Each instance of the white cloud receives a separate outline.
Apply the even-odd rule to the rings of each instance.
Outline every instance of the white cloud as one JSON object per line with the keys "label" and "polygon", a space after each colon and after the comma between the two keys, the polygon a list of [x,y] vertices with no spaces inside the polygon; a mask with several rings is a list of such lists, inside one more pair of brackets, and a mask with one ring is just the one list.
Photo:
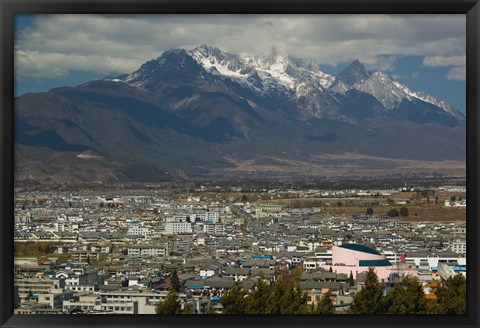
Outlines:
{"label": "white cloud", "polygon": [[423,61],[423,66],[438,67],[459,66],[465,66],[466,64],[466,57],[465,55],[461,55],[459,56],[441,56],[425,57]]}
{"label": "white cloud", "polygon": [[131,72],[147,60],[158,57],[164,50],[175,48],[192,48],[203,43],[236,53],[250,53],[269,52],[274,46],[279,53],[302,57],[310,57],[322,64],[334,65],[357,58],[364,62],[368,69],[393,70],[397,56],[410,55],[426,56],[425,66],[438,62],[452,62],[451,66],[464,66],[457,60],[465,54],[465,15],[413,15],[409,16],[365,15],[165,15],[126,15],[120,16],[104,15],[38,15],[34,26],[26,29],[18,36],[16,47],[16,71],[19,76],[53,77],[67,74],[72,69],[106,73],[114,71]]}
{"label": "white cloud", "polygon": [[449,80],[466,80],[466,67],[454,67],[450,69],[446,75],[446,78]]}
{"label": "white cloud", "polygon": [[15,60],[15,73],[21,76],[29,76],[41,78],[56,77],[60,77],[65,75],[71,70],[75,70],[92,71],[102,73],[118,72],[126,70],[130,71],[137,68],[137,60],[125,58],[100,55],[82,55],[47,52],[29,51],[17,50]]}
{"label": "white cloud", "polygon": [[418,78],[419,77],[419,73],[416,71],[414,71],[409,74],[409,75],[394,74],[390,75],[395,79],[398,80],[405,79],[410,80],[414,80]]}

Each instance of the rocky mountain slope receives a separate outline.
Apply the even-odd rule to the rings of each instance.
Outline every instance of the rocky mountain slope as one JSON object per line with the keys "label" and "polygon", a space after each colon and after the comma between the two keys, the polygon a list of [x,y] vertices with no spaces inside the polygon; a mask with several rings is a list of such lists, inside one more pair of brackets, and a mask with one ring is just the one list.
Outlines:
{"label": "rocky mountain slope", "polygon": [[465,161],[465,117],[450,105],[423,93],[414,91],[382,72],[367,72],[359,61],[355,61],[337,76],[324,73],[314,60],[280,56],[274,53],[269,55],[235,55],[210,46],[202,45],[192,50],[177,49],[166,51],[158,58],[147,62],[131,74],[91,81],[76,87],[57,88],[44,93],[27,94],[15,99],[17,180],[30,180],[56,183],[64,180],[101,182],[110,181],[160,181],[172,179],[187,179],[236,169],[246,162],[284,168],[287,175],[289,165],[311,165],[323,154],[357,154],[393,159],[429,161]]}

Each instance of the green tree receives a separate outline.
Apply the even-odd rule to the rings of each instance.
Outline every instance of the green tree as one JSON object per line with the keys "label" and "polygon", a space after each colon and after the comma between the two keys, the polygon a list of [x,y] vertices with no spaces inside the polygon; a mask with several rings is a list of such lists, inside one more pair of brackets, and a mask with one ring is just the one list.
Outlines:
{"label": "green tree", "polygon": [[456,197],[455,196],[451,196],[450,200],[453,202],[457,201],[456,200]]}
{"label": "green tree", "polygon": [[240,282],[236,281],[230,290],[223,295],[221,299],[221,303],[223,307],[222,314],[245,314],[245,299],[246,291],[242,287]]}
{"label": "green tree", "polygon": [[278,300],[274,292],[273,295],[272,303],[278,303],[279,313],[282,314],[308,314],[307,301],[307,295],[300,289],[299,282],[295,280],[290,280],[285,286],[283,296],[282,294]]}
{"label": "green tree", "polygon": [[46,254],[50,253],[50,247],[51,247],[50,243],[46,242],[42,242],[38,244],[38,252],[41,253]]}
{"label": "green tree", "polygon": [[333,270],[331,266],[330,265],[329,272],[333,272]]}
{"label": "green tree", "polygon": [[332,301],[331,296],[332,295],[330,289],[325,293],[323,294],[321,299],[320,301],[315,308],[314,313],[315,314],[334,314],[335,312],[335,308]]}
{"label": "green tree", "polygon": [[216,314],[215,310],[212,305],[213,304],[209,304],[208,308],[207,309],[206,314]]}
{"label": "green tree", "polygon": [[369,268],[366,278],[365,284],[355,297],[350,307],[349,312],[355,314],[378,314],[383,313],[383,301],[382,297],[383,293],[383,286],[378,284],[378,277],[373,268]]}
{"label": "green tree", "polygon": [[271,303],[271,297],[270,288],[268,284],[264,280],[262,277],[259,277],[255,291],[246,298],[245,311],[246,314],[268,314],[270,309],[272,308]]}
{"label": "green tree", "polygon": [[290,270],[289,274],[288,274],[283,277],[287,283],[293,283],[295,284],[300,282],[301,277],[304,272],[304,269],[302,265],[299,265],[294,268]]}
{"label": "green tree", "polygon": [[354,282],[355,283],[352,271],[350,273],[349,279],[348,277],[347,282],[351,285],[349,286],[354,286]]}
{"label": "green tree", "polygon": [[88,253],[87,255],[86,261],[90,266],[91,262],[90,256]]}
{"label": "green tree", "polygon": [[430,302],[428,312],[435,314],[466,314],[466,280],[464,276],[460,274],[458,274],[452,277],[451,277],[444,281],[442,285],[434,291],[434,292],[437,297],[437,301]]}
{"label": "green tree", "polygon": [[367,208],[366,213],[366,215],[372,216],[374,212],[372,208]]}
{"label": "green tree", "polygon": [[399,214],[402,216],[408,216],[409,214],[408,209],[406,207],[402,207],[400,210]]}
{"label": "green tree", "polygon": [[287,306],[286,301],[287,288],[288,288],[284,278],[283,277],[279,277],[276,282],[272,295],[272,300],[270,303],[270,307],[266,310],[270,314],[281,314],[286,306]]}
{"label": "green tree", "polygon": [[185,314],[194,314],[194,310],[193,306],[189,304],[185,304],[183,311],[180,313]]}
{"label": "green tree", "polygon": [[399,216],[399,213],[397,209],[391,209],[391,210],[387,212],[387,215],[391,217]]}
{"label": "green tree", "polygon": [[72,260],[72,254],[60,254],[57,258],[55,262],[56,265],[62,265],[60,264],[65,263],[69,260]]}
{"label": "green tree", "polygon": [[181,314],[182,312],[181,305],[179,301],[178,300],[177,293],[171,290],[170,290],[165,300],[158,303],[156,307],[156,313],[159,314]]}
{"label": "green tree", "polygon": [[174,269],[171,274],[170,279],[170,290],[171,290],[175,292],[179,292],[180,290],[180,283],[176,269]]}
{"label": "green tree", "polygon": [[288,273],[283,273],[277,280],[271,296],[270,308],[268,310],[268,314],[304,314],[308,313],[307,302],[307,295],[300,288],[300,281],[303,270],[303,266],[297,266]]}
{"label": "green tree", "polygon": [[425,314],[427,311],[427,304],[421,283],[419,282],[418,278],[410,276],[405,276],[401,282],[397,283],[391,291],[387,295],[385,302],[386,303],[385,308],[386,313],[391,314]]}

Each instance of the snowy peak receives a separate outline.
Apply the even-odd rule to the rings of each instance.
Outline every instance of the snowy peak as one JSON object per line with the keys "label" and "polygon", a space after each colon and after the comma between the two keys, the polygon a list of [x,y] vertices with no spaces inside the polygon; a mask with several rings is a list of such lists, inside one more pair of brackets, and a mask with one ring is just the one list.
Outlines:
{"label": "snowy peak", "polygon": [[335,79],[330,88],[330,90],[342,94],[351,89],[357,84],[364,82],[369,76],[369,75],[364,66],[360,61],[356,59],[351,63],[341,72],[337,75]]}
{"label": "snowy peak", "polygon": [[[405,102],[419,102],[435,106],[434,110],[450,116],[463,123],[466,118],[452,106],[423,92],[414,91],[400,83],[384,72],[368,72],[360,61],[354,60],[341,72],[335,76],[322,72],[318,63],[313,60],[280,55],[275,49],[267,54],[248,54],[236,55],[208,45],[203,44],[191,50],[177,49],[165,51],[156,59],[148,61],[132,74],[115,78],[150,93],[154,93],[163,86],[186,82],[201,84],[211,89],[228,88],[230,84],[223,84],[228,80],[260,96],[283,103],[292,101],[297,104],[297,109],[305,117],[328,117],[342,120],[342,99],[348,99],[350,90],[365,93],[372,96],[389,112],[400,112],[405,109]],[[413,111],[411,115],[417,115]]]}
{"label": "snowy peak", "polygon": [[216,75],[227,77],[239,83],[253,88],[257,91],[265,93],[274,90],[283,90],[287,93],[295,92],[298,88],[300,83],[306,84],[308,79],[317,88],[323,89],[330,86],[334,79],[334,77],[321,71],[318,64],[314,61],[310,59],[303,59],[281,56],[274,48],[269,54],[248,54],[240,56],[223,51],[217,48],[206,45],[202,45],[189,51],[189,54],[202,66],[209,72]]}
{"label": "snowy peak", "polygon": [[136,71],[122,78],[127,83],[138,88],[148,91],[152,91],[157,85],[158,81],[167,79],[172,82],[176,80],[185,78],[187,75],[192,76],[196,75],[203,68],[183,49],[174,49],[163,52],[157,59],[151,60],[145,63]]}
{"label": "snowy peak", "polygon": [[227,53],[223,51],[218,48],[205,45],[202,45],[198,47],[189,51],[189,53],[192,57],[194,59],[208,71],[218,72],[221,74],[229,76],[238,76],[247,75],[248,71],[245,66],[241,59],[236,55]]}
{"label": "snowy peak", "polygon": [[364,66],[360,61],[356,59],[340,73],[337,75],[337,79],[341,80],[345,84],[348,86],[352,86],[356,84],[360,83],[366,80],[369,76]]}
{"label": "snowy peak", "polygon": [[403,100],[414,101],[419,100],[438,107],[462,122],[466,119],[464,116],[452,106],[444,101],[435,98],[425,93],[414,91],[397,81],[389,75],[383,72],[379,71],[372,73],[367,72],[363,64],[355,59],[347,68],[337,75],[335,80],[330,87],[329,90],[336,93],[344,94],[348,91],[353,89],[367,93],[373,96],[388,110],[397,110]]}
{"label": "snowy peak", "polygon": [[355,89],[371,94],[387,109],[392,110],[397,109],[401,102],[405,100],[413,101],[418,100],[431,104],[440,108],[460,121],[464,121],[465,120],[464,116],[453,107],[444,101],[435,98],[423,92],[417,92],[412,90],[394,79],[389,75],[383,72],[374,72],[368,79],[361,83],[354,86]]}
{"label": "snowy peak", "polygon": [[382,72],[375,72],[367,79],[361,83],[355,85],[354,88],[357,90],[365,92],[373,96],[387,109],[391,110],[395,108],[400,104],[401,100],[408,97],[408,95],[401,85],[394,83],[393,78],[386,74]]}

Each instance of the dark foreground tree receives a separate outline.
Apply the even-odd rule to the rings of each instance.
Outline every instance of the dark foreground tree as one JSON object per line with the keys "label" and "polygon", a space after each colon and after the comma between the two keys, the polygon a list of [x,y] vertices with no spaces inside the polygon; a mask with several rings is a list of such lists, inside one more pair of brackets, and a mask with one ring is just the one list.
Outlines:
{"label": "dark foreground tree", "polygon": [[459,273],[443,282],[441,286],[434,291],[434,292],[437,297],[437,301],[432,301],[429,305],[429,313],[438,314],[466,314],[466,280],[464,276]]}
{"label": "dark foreground tree", "polygon": [[354,299],[350,307],[349,312],[355,314],[378,314],[383,313],[383,302],[382,298],[383,290],[383,286],[378,284],[378,277],[373,268],[369,268],[366,278],[365,285],[357,294]]}
{"label": "dark foreground tree", "polygon": [[355,282],[352,271],[351,271],[348,280],[347,278],[347,282],[351,285],[349,286],[354,286]]}
{"label": "dark foreground tree", "polygon": [[178,300],[177,293],[173,291],[169,291],[168,295],[167,293],[167,297],[164,302],[159,302],[156,307],[156,313],[159,314],[181,314],[182,312],[181,305],[179,301]]}
{"label": "dark foreground tree", "polygon": [[180,313],[185,314],[194,314],[194,308],[193,306],[189,304],[185,304],[183,311]]}
{"label": "dark foreground tree", "polygon": [[372,216],[374,212],[375,211],[371,208],[367,208],[366,213],[366,215]]}
{"label": "dark foreground tree", "polygon": [[391,291],[387,294],[386,301],[385,312],[391,314],[425,314],[427,311],[427,304],[421,283],[419,282],[418,278],[410,276],[405,276],[402,281],[397,283]]}
{"label": "dark foreground tree", "polygon": [[261,277],[259,277],[257,283],[256,290],[246,298],[245,311],[246,314],[269,314],[268,310],[272,308],[271,303],[271,298],[270,287],[268,283]]}
{"label": "dark foreground tree", "polygon": [[406,207],[402,207],[400,210],[399,214],[402,216],[408,216],[409,214],[409,212],[407,208]]}
{"label": "dark foreground tree", "polygon": [[177,272],[176,270],[173,270],[170,277],[170,290],[171,290],[175,292],[179,292],[180,290],[180,283]]}
{"label": "dark foreground tree", "polygon": [[327,291],[327,292],[323,294],[321,299],[320,301],[315,308],[314,313],[315,314],[334,314],[335,310],[335,308],[332,301],[331,296],[332,295],[330,290]]}
{"label": "dark foreground tree", "polygon": [[241,283],[236,281],[230,290],[223,295],[221,299],[221,303],[223,307],[222,314],[245,314],[245,299],[246,291],[242,288]]}
{"label": "dark foreground tree", "polygon": [[280,299],[276,300],[274,295],[272,301],[273,303],[278,302],[279,304],[280,314],[308,314],[307,301],[307,295],[300,289],[299,284],[292,281],[285,286],[285,291],[283,295]]}
{"label": "dark foreground tree", "polygon": [[287,304],[286,296],[288,287],[287,288],[287,283],[283,277],[279,277],[277,281],[273,290],[272,295],[271,301],[269,304],[269,309],[266,310],[270,314],[282,314]]}

